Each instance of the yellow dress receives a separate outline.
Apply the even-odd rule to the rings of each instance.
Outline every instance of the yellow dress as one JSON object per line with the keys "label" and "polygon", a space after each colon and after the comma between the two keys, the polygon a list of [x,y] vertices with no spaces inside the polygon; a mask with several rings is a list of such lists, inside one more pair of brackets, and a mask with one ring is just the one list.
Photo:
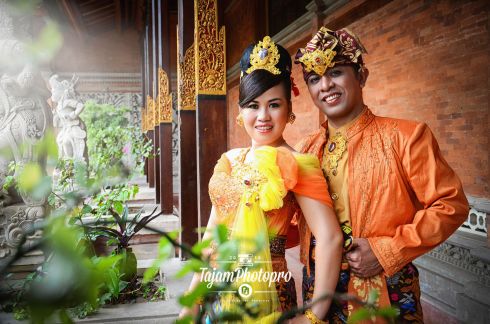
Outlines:
{"label": "yellow dress", "polygon": [[[332,202],[328,194],[328,189],[317,158],[312,155],[291,153],[288,149],[264,146],[253,150],[250,162],[244,163],[250,148],[233,150],[222,155],[216,166],[209,184],[209,194],[219,222],[228,226],[230,238],[240,240],[237,260],[244,256],[249,256],[254,261],[249,273],[288,273],[285,257],[285,243],[291,221],[294,215],[299,208],[294,197],[295,193],[316,199],[331,207]],[[243,284],[247,284],[252,292],[247,301],[255,302],[260,307],[260,323],[275,322],[282,312],[296,306],[296,296],[293,280],[282,277],[271,290],[269,283],[258,281],[239,281],[234,288],[239,289]],[[221,298],[221,306],[223,310],[236,310],[236,299],[231,295]],[[257,242],[263,242],[257,251]],[[258,321],[246,317],[245,321]]]}

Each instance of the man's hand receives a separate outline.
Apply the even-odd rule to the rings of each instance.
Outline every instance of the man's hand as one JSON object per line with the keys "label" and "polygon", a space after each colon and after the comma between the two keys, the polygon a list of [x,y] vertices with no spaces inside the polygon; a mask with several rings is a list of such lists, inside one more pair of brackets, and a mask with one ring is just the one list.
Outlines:
{"label": "man's hand", "polygon": [[363,238],[354,238],[353,243],[352,249],[346,253],[346,258],[348,262],[352,272],[357,276],[363,278],[371,277],[380,273],[384,270],[372,250],[367,239]]}

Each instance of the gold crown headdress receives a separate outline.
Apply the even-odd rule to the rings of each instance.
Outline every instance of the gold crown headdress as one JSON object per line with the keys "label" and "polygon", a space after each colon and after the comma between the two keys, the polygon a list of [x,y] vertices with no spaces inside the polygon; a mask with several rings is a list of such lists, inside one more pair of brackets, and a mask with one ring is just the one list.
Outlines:
{"label": "gold crown headdress", "polygon": [[251,66],[246,70],[246,73],[249,74],[254,71],[259,69],[263,69],[273,74],[277,75],[282,72],[275,66],[278,64],[280,57],[278,49],[274,42],[273,42],[269,36],[265,36],[263,40],[258,42],[258,44],[254,46],[253,51],[250,56],[250,62]]}
{"label": "gold crown headdress", "polygon": [[362,54],[367,52],[356,35],[348,29],[344,28],[337,31],[333,31],[325,27],[321,27],[315,35],[307,44],[305,48],[300,48],[295,57],[295,63],[302,63],[304,74],[306,75],[313,72],[319,75],[323,75],[327,69],[332,67],[336,64],[355,64],[364,65]]}

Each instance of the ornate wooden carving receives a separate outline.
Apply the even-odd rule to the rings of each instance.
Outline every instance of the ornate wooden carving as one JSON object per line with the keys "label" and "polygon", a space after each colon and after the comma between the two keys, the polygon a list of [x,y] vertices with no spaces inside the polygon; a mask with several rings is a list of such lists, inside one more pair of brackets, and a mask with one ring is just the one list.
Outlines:
{"label": "ornate wooden carving", "polygon": [[223,25],[218,33],[218,23],[217,0],[194,0],[195,8],[194,12],[195,26],[195,44],[196,50],[195,57],[196,71],[195,75],[196,81],[196,94],[219,95],[226,95],[226,77],[225,44],[225,29]]}
{"label": "ornate wooden carving", "polygon": [[159,82],[158,85],[158,96],[156,102],[158,106],[156,110],[158,110],[158,118],[156,121],[157,124],[162,123],[172,123],[172,95],[169,90],[169,82],[168,77],[166,73],[160,66],[158,69]]}

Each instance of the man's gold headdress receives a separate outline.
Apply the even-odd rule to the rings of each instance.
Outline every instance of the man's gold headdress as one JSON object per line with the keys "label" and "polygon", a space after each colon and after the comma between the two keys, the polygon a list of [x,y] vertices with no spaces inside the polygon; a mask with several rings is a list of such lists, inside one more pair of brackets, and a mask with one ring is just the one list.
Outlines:
{"label": "man's gold headdress", "polygon": [[295,57],[295,63],[302,64],[305,78],[311,73],[315,73],[319,75],[323,75],[327,69],[332,67],[337,64],[357,64],[363,67],[364,63],[361,55],[367,52],[357,36],[349,30],[344,28],[337,31],[333,31],[325,27],[321,27],[319,31],[314,36],[307,44],[304,48],[299,49]]}

